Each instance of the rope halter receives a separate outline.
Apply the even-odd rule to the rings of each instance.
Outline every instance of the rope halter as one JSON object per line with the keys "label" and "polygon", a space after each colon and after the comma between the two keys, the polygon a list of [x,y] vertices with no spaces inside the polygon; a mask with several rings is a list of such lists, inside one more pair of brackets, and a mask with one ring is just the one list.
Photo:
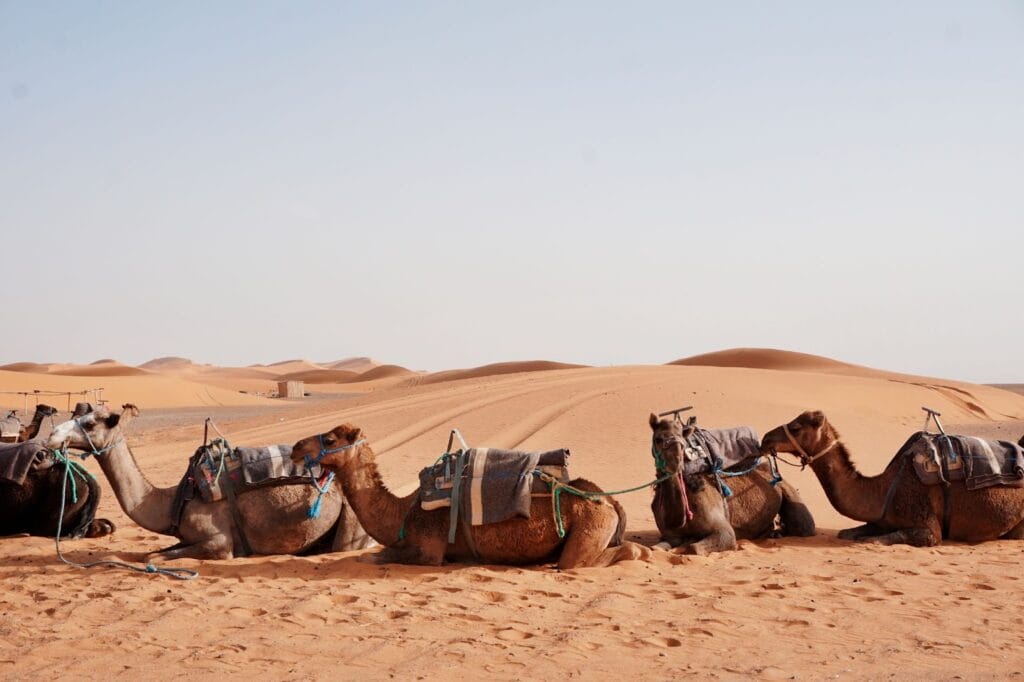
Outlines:
{"label": "rope halter", "polygon": [[838,438],[832,438],[831,442],[821,450],[813,455],[809,455],[804,449],[796,440],[790,431],[787,424],[783,424],[782,427],[789,441],[796,450],[803,466],[807,466],[833,449],[839,443]]}
{"label": "rope halter", "polygon": [[307,469],[312,470],[313,466],[320,464],[325,456],[354,448],[365,443],[366,439],[360,439],[354,442],[335,449],[328,449],[323,439],[323,434],[319,434],[318,437],[320,448],[318,455],[314,457],[307,454],[304,458]]}
{"label": "rope halter", "polygon": [[81,422],[83,417],[78,417],[74,419],[75,424],[84,436],[86,441],[89,445],[90,451],[82,455],[82,459],[86,459],[89,455],[98,456],[104,454],[123,442],[123,437],[114,441],[101,449],[96,447],[89,433],[84,427]]}

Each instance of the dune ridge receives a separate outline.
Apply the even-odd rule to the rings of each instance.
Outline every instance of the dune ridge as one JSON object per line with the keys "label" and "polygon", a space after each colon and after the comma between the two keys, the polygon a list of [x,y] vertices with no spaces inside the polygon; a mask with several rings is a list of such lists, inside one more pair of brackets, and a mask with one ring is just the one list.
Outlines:
{"label": "dune ridge", "polygon": [[410,384],[423,385],[469,379],[476,379],[507,374],[537,372],[570,369],[579,369],[588,367],[584,365],[539,360],[537,361],[518,361],[495,363],[468,369],[450,370],[432,373],[409,379]]}

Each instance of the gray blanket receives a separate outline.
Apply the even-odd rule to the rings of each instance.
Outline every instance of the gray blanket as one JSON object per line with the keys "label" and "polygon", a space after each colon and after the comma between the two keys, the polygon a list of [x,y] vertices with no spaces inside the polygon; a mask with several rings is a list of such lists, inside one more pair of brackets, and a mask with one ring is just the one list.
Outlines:
{"label": "gray blanket", "polygon": [[1013,442],[997,440],[988,440],[970,436],[954,435],[941,435],[919,432],[908,440],[897,455],[912,457],[916,473],[924,484],[933,485],[945,481],[965,480],[966,489],[973,490],[999,485],[1024,487],[1024,448]]}
{"label": "gray blanket", "polygon": [[49,450],[38,440],[30,440],[22,443],[6,444],[0,444],[0,479],[8,480],[21,485],[31,470],[47,468],[51,465],[53,460],[49,457]]}
{"label": "gray blanket", "polygon": [[685,473],[698,473],[706,460],[713,467],[728,469],[740,464],[748,467],[760,454],[760,443],[756,433],[752,428],[744,426],[725,429],[706,429],[698,428],[685,439],[687,443],[685,450]]}
{"label": "gray blanket", "polygon": [[[189,470],[192,480],[196,483],[203,501],[215,501],[225,498],[224,484],[229,481],[235,490],[240,492],[250,487],[290,482],[297,482],[301,479],[309,480],[310,474],[304,464],[291,462],[292,445],[282,444],[258,447],[236,447],[225,457],[223,462],[206,447],[200,447],[190,461]],[[320,479],[324,472],[320,465],[313,465],[313,475]]]}

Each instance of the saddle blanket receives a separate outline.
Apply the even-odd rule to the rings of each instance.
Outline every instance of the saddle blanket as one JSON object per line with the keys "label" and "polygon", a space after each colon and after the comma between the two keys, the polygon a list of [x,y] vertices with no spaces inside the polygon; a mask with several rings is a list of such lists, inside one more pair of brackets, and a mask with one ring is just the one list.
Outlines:
{"label": "saddle blanket", "polygon": [[1024,447],[1008,441],[988,440],[970,436],[934,434],[919,431],[912,436],[900,450],[898,455],[911,457],[918,477],[925,485],[934,485],[947,481],[964,480],[969,491],[998,485],[1024,487]]}
{"label": "saddle blanket", "polygon": [[499,522],[517,516],[530,518],[531,494],[550,494],[550,486],[534,474],[535,470],[545,473],[562,482],[568,482],[568,450],[562,449],[541,453],[503,450],[488,448],[473,448],[466,451],[462,471],[456,472],[460,452],[447,454],[436,463],[421,470],[419,496],[421,507],[426,510],[451,507],[456,478],[459,477],[459,505],[463,520],[473,526]]}
{"label": "saddle blanket", "polygon": [[751,464],[760,454],[760,442],[755,431],[748,426],[725,429],[706,429],[698,428],[685,437],[686,443],[684,450],[684,473],[689,474],[702,472],[707,462],[712,468],[717,467],[728,469],[742,463]]}
{"label": "saddle blanket", "polygon": [[[296,463],[291,460],[292,446],[283,444],[258,447],[238,447],[226,453],[222,458],[216,450],[207,446],[201,446],[190,460],[189,470],[203,500],[209,502],[223,499],[226,494],[225,488],[228,483],[237,491],[274,484],[309,482],[310,473],[303,464]],[[314,465],[312,474],[319,480],[325,473],[320,465]]]}
{"label": "saddle blanket", "polygon": [[45,469],[52,465],[53,460],[49,455],[49,451],[39,440],[30,440],[22,443],[6,444],[0,444],[0,478],[11,481],[19,485],[23,484],[25,479],[30,471],[38,469]]}

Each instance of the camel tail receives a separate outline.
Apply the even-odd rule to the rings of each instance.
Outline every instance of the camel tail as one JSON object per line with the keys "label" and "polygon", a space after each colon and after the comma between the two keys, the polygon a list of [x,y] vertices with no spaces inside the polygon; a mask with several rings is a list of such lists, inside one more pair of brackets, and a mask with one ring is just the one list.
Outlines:
{"label": "camel tail", "polygon": [[783,535],[789,536],[806,537],[814,536],[816,529],[815,522],[809,509],[803,502],[795,488],[785,481],[779,481],[778,486],[783,499],[780,510],[780,515]]}

